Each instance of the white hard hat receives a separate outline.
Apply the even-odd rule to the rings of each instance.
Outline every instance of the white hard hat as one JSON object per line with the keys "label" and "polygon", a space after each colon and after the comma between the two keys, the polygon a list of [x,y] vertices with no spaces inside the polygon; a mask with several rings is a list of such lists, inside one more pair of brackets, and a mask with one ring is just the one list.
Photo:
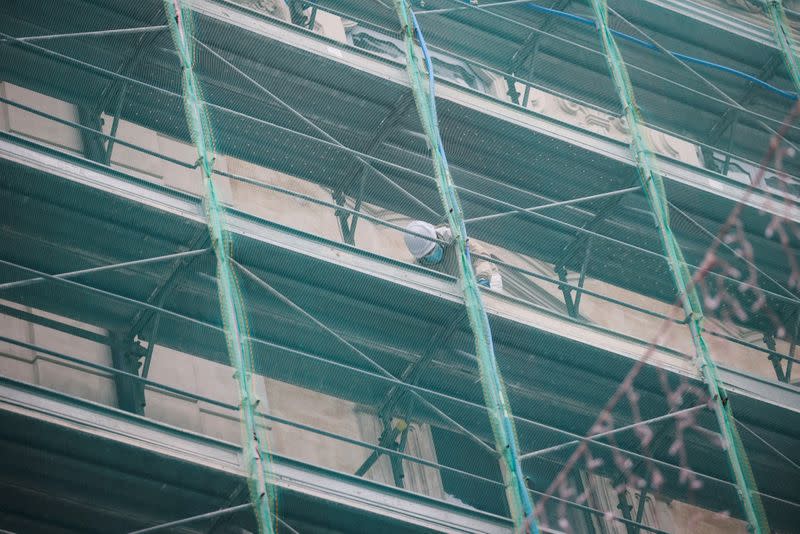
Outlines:
{"label": "white hard hat", "polygon": [[[407,225],[406,230],[413,233],[408,233],[404,234],[405,243],[413,256],[417,259],[421,259],[431,252],[435,248],[436,244],[435,240],[437,237],[435,227],[427,222],[415,220]],[[428,237],[428,240],[421,236]]]}

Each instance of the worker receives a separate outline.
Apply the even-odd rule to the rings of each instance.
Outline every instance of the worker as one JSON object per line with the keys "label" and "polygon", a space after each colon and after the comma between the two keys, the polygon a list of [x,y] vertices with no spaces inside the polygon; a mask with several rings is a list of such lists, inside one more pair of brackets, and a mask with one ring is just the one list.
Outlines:
{"label": "worker", "polygon": [[[454,240],[452,232],[448,226],[435,227],[427,222],[415,220],[408,224],[404,236],[406,245],[412,255],[419,264],[456,277],[458,268],[455,247],[452,246]],[[468,246],[473,268],[479,285],[499,291],[502,291],[502,278],[496,266],[492,263],[479,256],[488,257],[489,253],[484,247],[473,240],[468,240]]]}

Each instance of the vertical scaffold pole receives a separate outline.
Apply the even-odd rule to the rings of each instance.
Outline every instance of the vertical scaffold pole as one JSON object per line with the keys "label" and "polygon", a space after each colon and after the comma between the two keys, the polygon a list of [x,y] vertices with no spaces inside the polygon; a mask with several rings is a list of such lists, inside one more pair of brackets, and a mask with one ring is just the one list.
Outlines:
{"label": "vertical scaffold pole", "polygon": [[732,419],[732,409],[726,392],[717,375],[717,369],[702,335],[703,310],[679,244],[670,228],[668,207],[662,177],[656,168],[656,163],[646,138],[647,134],[641,124],[630,80],[620,52],[608,26],[607,9],[607,0],[589,0],[594,11],[597,29],[605,52],[610,72],[628,123],[631,136],[631,148],[642,185],[651,208],[674,282],[685,312],[695,348],[695,362],[701,374],[713,403],[715,413],[732,473],[750,530],[757,534],[767,534],[769,529],[766,517],[751,469],[748,457]]}
{"label": "vertical scaffold pole", "polygon": [[[423,35],[407,0],[394,0],[403,31],[406,59],[406,66],[419,115],[431,153],[438,190],[454,240],[452,246],[456,248],[459,272],[458,276],[475,345],[485,403],[487,408],[512,519],[517,533],[524,530],[538,534],[539,530],[533,514],[533,505],[521,468],[515,427],[504,384],[495,357],[491,331],[469,254],[468,241],[462,210],[449,169],[439,130],[435,101],[434,73]],[[415,36],[419,42],[422,58],[418,58]],[[424,69],[427,73],[427,87],[423,80],[423,66],[420,59],[424,62]]]}
{"label": "vertical scaffold pole", "polygon": [[777,44],[780,49],[788,72],[793,82],[796,91],[800,94],[800,64],[794,50],[794,40],[792,37],[791,31],[786,21],[782,0],[764,0],[764,8],[771,21],[773,35]]}
{"label": "vertical scaffold pole", "polygon": [[212,247],[215,252],[218,295],[229,357],[239,391],[240,403],[240,414],[243,436],[243,455],[248,475],[248,484],[260,534],[274,534],[272,487],[267,482],[269,463],[268,451],[259,436],[256,420],[256,408],[259,402],[254,392],[251,372],[253,361],[251,342],[247,334],[246,315],[230,255],[231,241],[224,222],[224,214],[212,175],[215,152],[210,124],[198,81],[194,71],[194,46],[191,10],[180,0],[164,0],[165,10],[173,40],[181,63],[185,114],[190,132],[198,154],[198,162],[203,174],[204,190],[204,208]]}

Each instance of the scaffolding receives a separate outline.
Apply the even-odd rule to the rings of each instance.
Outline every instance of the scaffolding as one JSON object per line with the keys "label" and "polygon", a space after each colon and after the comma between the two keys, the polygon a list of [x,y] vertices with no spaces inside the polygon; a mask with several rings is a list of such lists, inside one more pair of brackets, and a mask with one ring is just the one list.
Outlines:
{"label": "scaffolding", "polygon": [[[403,498],[434,511],[386,527],[476,531],[664,532],[653,499],[674,500],[705,513],[729,515],[727,527],[759,532],[789,528],[800,514],[794,448],[800,401],[791,376],[800,319],[797,250],[800,224],[797,101],[800,91],[794,34],[800,15],[778,1],[763,1],[744,15],[718,5],[702,17],[676,4],[596,0],[584,2],[365,1],[237,2],[222,0],[149,0],[134,7],[118,0],[83,0],[68,8],[53,0],[31,10],[11,2],[0,25],[2,191],[9,222],[0,259],[2,316],[109,347],[106,364],[17,334],[0,335],[3,345],[113,377],[117,407],[146,418],[162,409],[154,391],[215,409],[239,423],[240,476],[246,488],[203,509],[171,510],[158,521],[126,520],[124,532],[148,532],[211,521],[230,521],[259,532],[301,532],[327,520],[306,509],[317,498],[284,483],[283,472],[295,462],[350,476],[380,496],[400,488],[369,514],[396,514]],[[187,365],[209,372],[232,367],[226,388],[211,380],[176,388],[164,351]],[[403,244],[410,234],[451,255],[452,263],[415,261]],[[449,239],[409,231],[411,220],[449,229]],[[674,21],[718,31],[690,40]],[[503,282],[497,287],[475,273],[488,268]],[[327,512],[344,530],[354,520]]]}

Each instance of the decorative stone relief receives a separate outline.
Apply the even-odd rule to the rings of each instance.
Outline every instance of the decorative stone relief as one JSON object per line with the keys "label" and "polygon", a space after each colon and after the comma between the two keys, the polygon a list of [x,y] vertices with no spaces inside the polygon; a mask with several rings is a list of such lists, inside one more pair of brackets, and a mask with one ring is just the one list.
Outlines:
{"label": "decorative stone relief", "polygon": [[612,118],[609,116],[591,112],[586,114],[586,123],[589,128],[595,131],[598,131],[606,135],[611,135],[612,131]]}
{"label": "decorative stone relief", "polygon": [[630,133],[629,127],[626,117],[612,117],[611,122],[613,126],[615,131],[622,135],[627,137]]}
{"label": "decorative stone relief", "polygon": [[727,7],[743,11],[747,11],[751,13],[756,13],[761,12],[761,8],[748,0],[717,0],[717,2]]}
{"label": "decorative stone relief", "polygon": [[531,89],[528,99],[528,107],[537,111],[542,112],[546,108],[548,95],[541,91],[535,89]]}
{"label": "decorative stone relief", "polygon": [[[761,7],[757,2],[749,0],[694,0],[702,6],[706,6],[711,10],[727,14],[747,23],[767,27],[771,24]],[[790,7],[788,2],[784,0],[785,7]]]}
{"label": "decorative stone relief", "polygon": [[678,142],[680,141],[664,134],[665,133],[650,130],[650,139],[652,144],[652,148],[657,152],[673,158],[678,158],[681,154],[680,150],[673,145],[673,141]]}
{"label": "decorative stone relief", "polygon": [[270,16],[288,21],[291,18],[289,9],[283,0],[233,0],[234,2],[249,8],[263,12]]}
{"label": "decorative stone relief", "polygon": [[[629,141],[630,131],[625,117],[618,117],[601,112],[578,103],[531,87],[526,108],[551,117],[618,140]],[[702,166],[695,145],[689,142],[659,131],[649,130],[649,135],[653,151],[671,158],[677,159],[693,165]],[[520,96],[524,94],[525,86],[518,82],[514,85]]]}
{"label": "decorative stone relief", "polygon": [[[547,105],[548,95],[542,91],[531,87],[528,97],[527,107],[533,110],[538,112],[542,112],[546,109]],[[524,88],[522,93],[524,96]]]}
{"label": "decorative stone relief", "polygon": [[506,87],[505,80],[491,72],[475,69],[473,69],[477,75],[482,79],[486,87],[486,93],[493,97],[500,98],[504,98]]}
{"label": "decorative stone relief", "polygon": [[561,120],[568,123],[583,127],[586,127],[585,117],[586,113],[582,106],[575,103],[552,94],[542,93],[541,98],[543,102],[543,113],[547,115]]}
{"label": "decorative stone relief", "polygon": [[564,112],[569,115],[577,116],[585,112],[585,108],[581,105],[567,99],[556,97],[556,103],[558,107]]}

